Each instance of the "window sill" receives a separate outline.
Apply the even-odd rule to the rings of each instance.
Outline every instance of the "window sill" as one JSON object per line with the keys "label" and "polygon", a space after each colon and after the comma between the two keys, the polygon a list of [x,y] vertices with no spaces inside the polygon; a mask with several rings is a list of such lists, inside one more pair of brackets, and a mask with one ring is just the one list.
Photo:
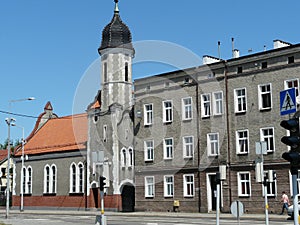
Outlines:
{"label": "window sill", "polygon": [[56,193],[43,193],[43,196],[56,196]]}
{"label": "window sill", "polygon": [[84,196],[84,193],[69,193],[69,196]]}

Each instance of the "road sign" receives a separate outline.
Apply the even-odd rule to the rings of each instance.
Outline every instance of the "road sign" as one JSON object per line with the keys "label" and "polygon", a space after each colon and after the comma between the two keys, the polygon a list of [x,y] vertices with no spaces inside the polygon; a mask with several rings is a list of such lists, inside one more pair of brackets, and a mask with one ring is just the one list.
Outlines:
{"label": "road sign", "polygon": [[265,141],[260,141],[262,142],[258,142],[254,143],[256,144],[256,154],[258,155],[263,155],[261,154],[266,155],[267,155],[267,142]]}
{"label": "road sign", "polygon": [[242,202],[238,201],[234,201],[231,205],[231,211],[232,215],[233,215],[238,218],[243,215],[244,211],[244,207]]}
{"label": "road sign", "polygon": [[294,113],[296,112],[296,93],[295,88],[289,88],[291,89],[284,90],[280,92],[280,114],[283,115]]}

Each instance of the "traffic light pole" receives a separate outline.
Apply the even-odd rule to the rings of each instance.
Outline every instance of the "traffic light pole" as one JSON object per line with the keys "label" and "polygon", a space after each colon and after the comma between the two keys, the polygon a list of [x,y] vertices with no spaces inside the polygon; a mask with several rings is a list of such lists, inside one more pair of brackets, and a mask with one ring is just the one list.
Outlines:
{"label": "traffic light pole", "polygon": [[107,225],[106,216],[104,214],[104,191],[100,191],[101,205],[101,225]]}
{"label": "traffic light pole", "polygon": [[292,165],[290,170],[292,175],[292,181],[293,197],[293,204],[294,220],[294,225],[299,225],[298,220],[299,215],[298,206],[298,192],[297,183],[298,168],[293,166]]}

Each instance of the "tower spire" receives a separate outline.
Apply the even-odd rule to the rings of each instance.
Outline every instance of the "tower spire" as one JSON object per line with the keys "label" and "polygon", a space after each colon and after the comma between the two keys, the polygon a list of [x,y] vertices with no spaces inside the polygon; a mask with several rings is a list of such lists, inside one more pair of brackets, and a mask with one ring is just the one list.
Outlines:
{"label": "tower spire", "polygon": [[115,8],[114,11],[115,13],[119,13],[118,5],[118,1],[120,0],[114,0],[115,4]]}

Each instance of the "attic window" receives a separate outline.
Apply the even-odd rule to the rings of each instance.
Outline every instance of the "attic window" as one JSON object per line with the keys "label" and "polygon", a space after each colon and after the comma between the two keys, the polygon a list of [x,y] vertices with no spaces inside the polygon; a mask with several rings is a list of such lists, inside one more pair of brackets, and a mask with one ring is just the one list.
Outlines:
{"label": "attic window", "polygon": [[165,88],[168,88],[170,84],[167,80],[165,83]]}
{"label": "attic window", "polygon": [[289,58],[288,56],[288,64],[294,63],[294,56],[290,56]]}
{"label": "attic window", "polygon": [[240,67],[237,67],[237,73],[239,74],[243,72],[243,70],[242,66],[238,66]]}
{"label": "attic window", "polygon": [[146,91],[150,91],[150,85],[147,85],[145,89]]}
{"label": "attic window", "polygon": [[261,64],[261,68],[264,69],[268,68],[267,67],[267,62],[262,62]]}

